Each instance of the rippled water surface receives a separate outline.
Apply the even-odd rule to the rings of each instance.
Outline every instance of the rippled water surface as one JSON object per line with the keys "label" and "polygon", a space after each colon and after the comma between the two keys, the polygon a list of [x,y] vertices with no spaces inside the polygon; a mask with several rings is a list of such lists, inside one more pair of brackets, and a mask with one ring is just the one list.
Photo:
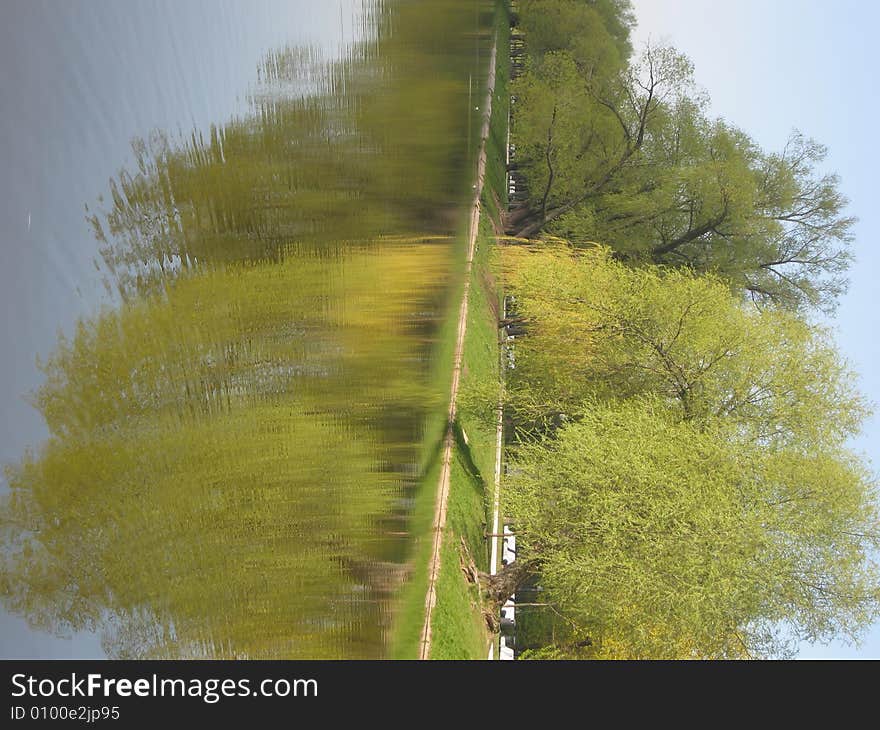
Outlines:
{"label": "rippled water surface", "polygon": [[0,29],[2,288],[3,309],[2,450],[2,656],[371,658],[385,656],[395,631],[395,600],[409,573],[414,538],[409,525],[414,492],[439,438],[448,363],[438,356],[463,252],[461,237],[472,167],[471,146],[480,115],[473,105],[488,55],[488,5],[467,1],[122,2],[82,1],[67,3],[3,2]]}

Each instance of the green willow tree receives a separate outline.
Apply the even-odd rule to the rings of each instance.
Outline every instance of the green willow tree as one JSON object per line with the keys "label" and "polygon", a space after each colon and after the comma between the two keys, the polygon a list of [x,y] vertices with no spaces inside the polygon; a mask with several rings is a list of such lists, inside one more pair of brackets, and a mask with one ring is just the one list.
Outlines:
{"label": "green willow tree", "polygon": [[534,58],[542,58],[544,54],[562,50],[571,50],[580,70],[588,75],[607,73],[608,69],[617,68],[628,59],[632,51],[630,35],[635,22],[630,0],[575,0],[522,0],[518,5],[518,25],[528,40],[529,53]]}
{"label": "green willow tree", "polygon": [[819,452],[791,446],[767,446],[743,437],[734,422],[723,418],[686,420],[656,397],[597,405],[577,421],[560,429],[553,440],[521,447],[505,497],[518,531],[518,548],[529,569],[539,573],[543,600],[551,602],[570,625],[569,638],[580,637],[585,650],[556,646],[557,654],[617,658],[729,658],[788,655],[791,641],[855,637],[879,615],[880,571],[870,555],[880,544],[875,485],[859,460],[839,447]]}
{"label": "green willow tree", "polygon": [[544,244],[531,252],[515,246],[504,251],[506,277],[517,299],[517,311],[529,333],[516,343],[516,367],[508,379],[509,401],[525,432],[531,422],[540,433],[563,416],[573,418],[584,412],[587,400],[625,398],[652,393],[664,396],[687,418],[722,416],[735,419],[759,438],[819,438],[833,432],[842,439],[856,432],[867,411],[864,401],[852,387],[853,374],[838,356],[830,332],[787,311],[745,309],[721,279],[684,270],[656,267],[633,268],[615,260],[609,248],[575,249],[567,245]]}
{"label": "green willow tree", "polygon": [[527,334],[516,341],[516,365],[508,376],[508,411],[518,428],[519,446],[505,496],[522,546],[519,559],[487,581],[489,597],[499,602],[536,575],[550,601],[570,625],[573,644],[596,656],[741,656],[785,653],[785,645],[773,628],[788,623],[792,636],[820,640],[839,635],[853,637],[877,615],[880,578],[872,557],[880,536],[872,475],[844,444],[858,431],[869,409],[853,386],[853,375],[837,354],[828,333],[785,311],[747,308],[722,280],[677,269],[627,267],[603,247],[586,250],[545,244],[529,252],[520,247],[504,251],[508,283]]}
{"label": "green willow tree", "polygon": [[[648,46],[639,57],[621,66],[621,55],[586,61],[578,40],[561,30],[555,36],[542,26],[563,20],[549,13],[533,22],[539,29],[526,74],[513,85],[516,102],[513,130],[518,168],[526,177],[529,199],[508,216],[508,233],[520,237],[534,237],[544,231],[575,241],[598,241],[612,247],[620,256],[637,263],[659,263],[716,273],[760,306],[770,304],[792,309],[815,307],[830,312],[845,287],[854,219],[845,214],[846,203],[837,176],[822,171],[827,149],[794,131],[780,153],[763,151],[745,132],[707,116],[707,96],[694,88],[692,63],[672,48]],[[592,37],[604,37],[595,28]]]}
{"label": "green willow tree", "polygon": [[[263,59],[248,114],[179,141],[159,131],[133,143],[136,168],[122,171],[110,183],[109,197],[90,207],[89,216],[112,287],[124,296],[159,290],[176,271],[229,263],[279,261],[286,256],[333,255],[345,246],[376,246],[391,235],[452,235],[456,229],[468,168],[465,140],[469,121],[468,74],[484,73],[483,60],[475,68],[474,6],[463,0],[438,0],[429,7],[405,3],[388,3],[369,16],[366,38],[352,47],[348,61],[323,61],[313,48],[285,48]],[[479,39],[485,55],[489,36]]]}
{"label": "green willow tree", "polygon": [[[692,66],[688,60],[669,47],[647,48],[637,61],[625,66],[614,64],[585,73],[572,49],[561,49],[537,59],[531,57],[527,73],[513,85],[512,92],[517,98],[513,129],[519,165],[525,170],[533,199],[540,193],[546,204],[537,210],[534,199],[511,215],[510,222],[519,236],[532,236],[552,222],[578,208],[610,189],[639,163],[644,149],[650,145],[656,128],[664,123],[668,108],[690,92],[692,85]],[[558,100],[569,99],[579,111],[568,131],[557,128],[559,113]],[[553,167],[566,157],[566,169],[557,172]]]}
{"label": "green willow tree", "polygon": [[10,492],[0,508],[0,596],[9,609],[48,631],[100,629],[112,657],[374,657],[385,653],[395,597],[414,543],[408,533],[412,496],[432,449],[428,428],[444,397],[431,377],[437,328],[446,310],[456,255],[453,241],[468,175],[467,131],[478,115],[469,109],[468,78],[485,72],[493,4],[439,0],[431,3],[382,3],[365,9],[361,38],[330,62],[315,48],[283,48],[264,57],[245,114],[180,140],[159,131],[133,143],[136,165],[119,173],[89,213],[110,289],[119,295],[121,306],[79,323],[44,365],[45,383],[33,396],[50,438],[6,469]]}

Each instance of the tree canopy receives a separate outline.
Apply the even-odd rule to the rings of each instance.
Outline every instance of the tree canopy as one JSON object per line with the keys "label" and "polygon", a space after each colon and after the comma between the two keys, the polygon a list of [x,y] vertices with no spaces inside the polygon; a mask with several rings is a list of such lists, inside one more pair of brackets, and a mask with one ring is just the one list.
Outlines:
{"label": "tree canopy", "polygon": [[519,5],[521,31],[527,36],[530,55],[539,58],[548,53],[563,50],[570,50],[582,72],[588,75],[596,74],[625,63],[631,53],[630,32],[636,21],[629,0],[600,0],[572,2],[568,0],[522,0]]}
{"label": "tree canopy", "polygon": [[643,397],[593,406],[577,422],[563,426],[552,441],[522,446],[505,496],[519,534],[519,552],[536,560],[545,597],[591,641],[591,655],[624,658],[722,658],[787,655],[794,639],[818,640],[855,635],[878,614],[878,567],[868,552],[878,547],[879,523],[873,483],[860,462],[844,450],[813,452],[786,446],[768,448],[743,438],[735,424],[726,419],[684,420],[661,399]]}
{"label": "tree canopy", "polygon": [[[513,129],[518,168],[525,175],[529,199],[508,218],[509,233],[530,238],[544,231],[576,241],[599,241],[612,247],[621,257],[637,262],[660,263],[716,273],[759,305],[771,304],[793,309],[816,307],[830,312],[845,287],[853,222],[837,176],[822,169],[827,149],[794,130],[780,152],[763,151],[743,130],[708,115],[706,94],[694,86],[692,63],[671,47],[649,46],[633,60],[619,53],[588,59],[581,45],[592,45],[586,36],[570,37],[565,29],[552,36],[543,25],[560,22],[553,13],[528,6],[522,12],[539,16],[524,22],[524,28],[535,27],[535,41],[528,36],[529,59],[526,73],[512,85],[516,102]],[[608,35],[608,28],[585,30],[598,40]]]}
{"label": "tree canopy", "polygon": [[499,577],[496,585],[515,590],[529,573],[536,573],[549,601],[567,621],[574,637],[589,637],[589,656],[662,657],[723,657],[786,654],[790,638],[821,640],[840,635],[854,638],[879,613],[880,578],[874,552],[880,545],[875,481],[866,464],[845,445],[870,411],[827,332],[789,311],[748,307],[722,279],[677,268],[625,265],[605,247],[582,248],[544,242],[532,248],[512,247],[503,250],[506,279],[526,334],[515,342],[515,365],[506,379],[508,411],[517,427],[518,443],[504,497],[519,536],[518,576],[514,586]]}
{"label": "tree canopy", "polygon": [[579,250],[563,244],[544,244],[531,252],[515,246],[504,251],[509,286],[516,296],[518,316],[524,319],[529,335],[516,342],[516,369],[508,376],[511,406],[528,422],[551,421],[565,413],[570,419],[582,413],[593,399],[627,398],[648,393],[663,396],[685,418],[721,416],[734,420],[761,442],[801,440],[804,444],[838,443],[856,433],[869,408],[854,387],[854,374],[838,355],[830,332],[787,311],[745,308],[721,279],[679,269],[650,266],[634,268],[617,261],[607,247]]}

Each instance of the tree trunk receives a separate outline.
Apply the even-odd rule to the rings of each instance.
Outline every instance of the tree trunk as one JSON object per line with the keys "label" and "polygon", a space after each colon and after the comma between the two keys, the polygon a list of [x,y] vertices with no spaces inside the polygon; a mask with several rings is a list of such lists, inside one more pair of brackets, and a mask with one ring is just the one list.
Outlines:
{"label": "tree trunk", "polygon": [[513,235],[522,238],[531,238],[537,235],[546,224],[554,220],[602,191],[607,184],[612,181],[618,172],[625,166],[628,161],[641,147],[643,130],[640,130],[639,135],[635,143],[631,144],[622,155],[620,159],[606,171],[602,177],[588,187],[585,193],[547,212],[546,211],[536,220],[532,218],[524,220],[521,226]]}
{"label": "tree trunk", "polygon": [[725,210],[718,216],[695,228],[690,229],[676,238],[662,245],[652,248],[650,253],[655,260],[664,255],[673,251],[683,245],[698,239],[707,233],[711,232],[726,219],[727,211],[725,206]]}
{"label": "tree trunk", "polygon": [[505,229],[508,234],[513,234],[527,221],[533,219],[537,212],[532,210],[527,204],[522,204],[508,210],[505,216]]}
{"label": "tree trunk", "polygon": [[548,171],[548,179],[542,199],[540,208],[542,221],[546,219],[546,207],[548,199],[554,179],[555,173],[552,162],[553,140],[553,131],[555,124],[557,113],[557,106],[554,105],[551,122],[548,131],[546,153],[546,160]]}
{"label": "tree trunk", "polygon": [[497,606],[501,605],[516,592],[518,588],[537,572],[537,561],[531,560],[517,560],[506,565],[496,575],[481,574],[480,580],[486,598]]}

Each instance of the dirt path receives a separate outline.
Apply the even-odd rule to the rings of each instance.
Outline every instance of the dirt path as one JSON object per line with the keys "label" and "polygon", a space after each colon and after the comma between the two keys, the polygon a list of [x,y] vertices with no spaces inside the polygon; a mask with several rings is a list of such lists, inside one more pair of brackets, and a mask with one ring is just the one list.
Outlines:
{"label": "dirt path", "polygon": [[486,168],[486,143],[489,133],[495,78],[497,43],[497,35],[491,49],[487,81],[487,92],[483,107],[483,122],[480,135],[480,147],[468,235],[468,245],[464,285],[459,313],[456,343],[454,353],[454,365],[448,412],[447,428],[444,442],[441,472],[437,489],[433,527],[432,551],[429,566],[429,582],[425,603],[425,615],[420,642],[419,659],[429,659],[432,635],[431,630],[433,611],[436,601],[436,586],[440,570],[443,536],[446,522],[452,455],[454,443],[454,425],[462,363],[463,348],[466,333],[470,282],[480,215],[480,203]]}

